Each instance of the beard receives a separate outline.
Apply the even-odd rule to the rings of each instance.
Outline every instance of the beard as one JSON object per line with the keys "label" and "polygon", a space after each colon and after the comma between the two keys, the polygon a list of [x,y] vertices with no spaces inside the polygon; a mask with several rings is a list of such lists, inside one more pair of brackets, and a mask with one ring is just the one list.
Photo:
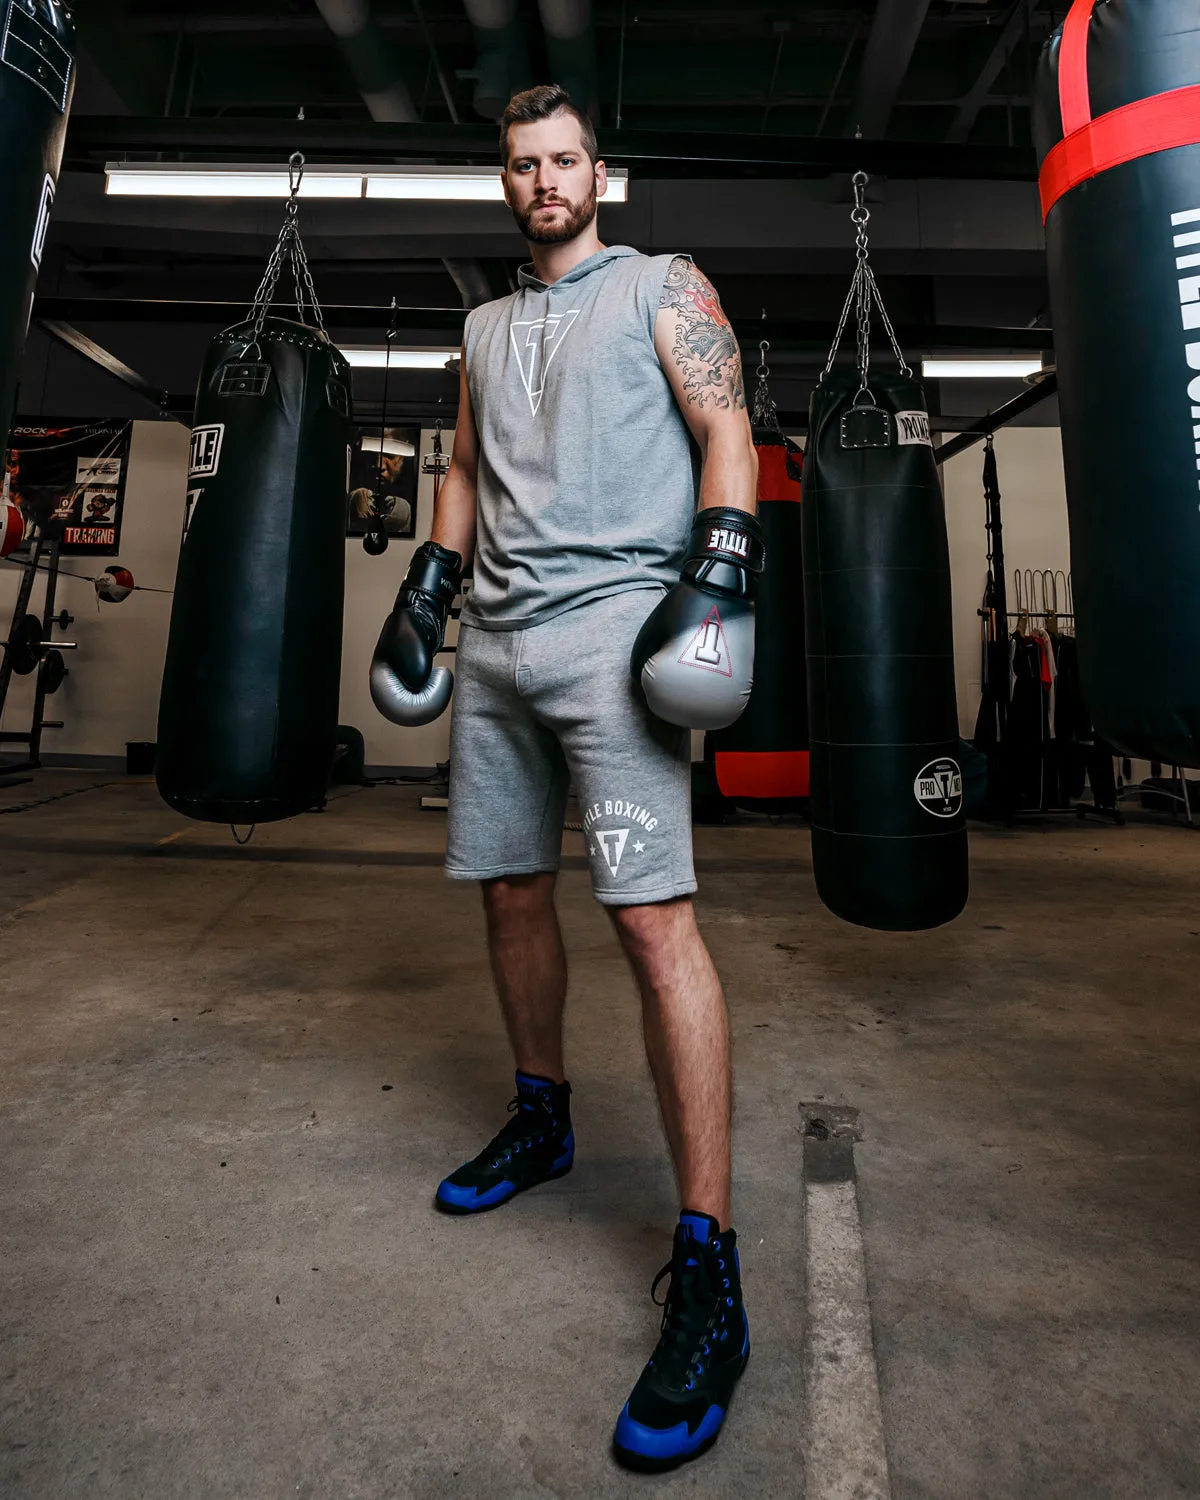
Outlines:
{"label": "beard", "polygon": [[543,245],[563,244],[579,236],[594,220],[597,210],[597,198],[594,180],[589,194],[581,203],[575,204],[565,198],[561,198],[561,205],[566,211],[564,218],[541,225],[535,219],[538,205],[523,213],[514,206],[512,210],[514,219],[520,232],[528,242]]}

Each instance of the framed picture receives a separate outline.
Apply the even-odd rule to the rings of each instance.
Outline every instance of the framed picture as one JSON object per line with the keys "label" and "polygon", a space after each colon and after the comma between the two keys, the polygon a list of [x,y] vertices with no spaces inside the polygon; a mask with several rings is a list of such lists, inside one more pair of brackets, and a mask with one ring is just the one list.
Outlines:
{"label": "framed picture", "polygon": [[8,474],[10,497],[47,538],[60,541],[62,555],[115,556],[119,549],[132,421],[90,422],[43,420],[36,422],[18,420],[12,434]]}
{"label": "framed picture", "polygon": [[417,426],[375,428],[357,427],[350,469],[350,497],[347,535],[362,536],[381,518],[389,537],[410,538],[415,537],[419,454],[421,429]]}

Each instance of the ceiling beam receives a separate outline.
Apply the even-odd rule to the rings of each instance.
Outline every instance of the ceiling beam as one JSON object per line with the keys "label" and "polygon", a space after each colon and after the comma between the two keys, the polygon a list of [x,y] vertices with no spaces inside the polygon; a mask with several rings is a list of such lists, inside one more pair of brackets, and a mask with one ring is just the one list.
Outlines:
{"label": "ceiling beam", "polygon": [[861,131],[862,137],[869,140],[883,138],[929,7],[929,0],[878,0],[865,49],[857,94],[843,133],[850,137]]}
{"label": "ceiling beam", "polygon": [[960,103],[959,109],[945,137],[947,143],[962,143],[966,141],[988,99],[990,91],[1028,27],[1036,0],[1016,0],[1008,21],[974,82]]}
{"label": "ceiling beam", "polygon": [[[74,115],[68,130],[66,165],[79,169],[100,169],[106,159],[120,159],[127,154],[177,150],[204,162],[224,157],[247,161],[284,161],[297,149],[312,161],[370,162],[436,159],[446,164],[496,159],[495,131],[491,126],[406,125],[354,120],[123,117]],[[599,131],[600,150],[610,164],[635,166],[642,177],[816,177],[857,170],[897,178],[954,178],[984,180],[1037,181],[1037,161],[1031,148],[736,134],[722,132]]]}

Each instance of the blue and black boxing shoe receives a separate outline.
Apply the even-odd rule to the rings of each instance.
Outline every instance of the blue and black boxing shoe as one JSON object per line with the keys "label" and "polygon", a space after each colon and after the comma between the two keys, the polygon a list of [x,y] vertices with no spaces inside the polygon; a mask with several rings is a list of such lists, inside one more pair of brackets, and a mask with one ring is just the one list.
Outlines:
{"label": "blue and black boxing shoe", "polygon": [[445,1213],[463,1215],[499,1207],[520,1192],[570,1172],[574,1157],[574,1137],[570,1119],[570,1085],[518,1072],[516,1076],[517,1095],[508,1105],[513,1117],[475,1158],[465,1164],[439,1184],[434,1205]]}
{"label": "blue and black boxing shoe", "polygon": [[735,1231],[721,1233],[716,1220],[707,1215],[684,1212],[676,1230],[672,1260],[655,1277],[652,1296],[663,1278],[670,1274],[659,1343],[619,1417],[613,1439],[614,1455],[625,1467],[643,1471],[664,1471],[696,1457],[712,1446],[720,1432],[736,1384],[749,1358],[749,1328],[743,1305]]}

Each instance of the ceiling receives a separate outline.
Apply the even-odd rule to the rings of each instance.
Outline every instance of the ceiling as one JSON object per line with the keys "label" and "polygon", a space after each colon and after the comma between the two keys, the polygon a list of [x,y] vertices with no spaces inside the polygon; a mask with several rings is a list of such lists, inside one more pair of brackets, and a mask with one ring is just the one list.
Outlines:
{"label": "ceiling", "polygon": [[[768,6],[652,0],[199,0],[79,0],[80,71],[63,174],[34,317],[68,321],[183,404],[207,338],[251,298],[280,220],[278,205],[106,199],[101,166],[110,158],[279,160],[298,145],[313,160],[494,160],[494,119],[509,91],[535,81],[561,80],[590,105],[607,161],[630,166],[630,204],[602,209],[601,235],[657,253],[688,250],[713,277],[746,347],[770,339],[774,395],[785,412],[802,413],[853,267],[848,170],[861,161],[871,172],[872,246],[885,297],[910,354],[949,348],[1026,351],[1049,346],[1044,261],[1029,125],[1029,97],[1037,52],[1066,9],[1029,0],[802,0]],[[509,291],[524,248],[502,206],[306,202],[301,221],[318,288],[338,338],[380,342],[394,296],[408,342],[455,343],[454,318],[423,316],[415,308],[457,309]],[[145,415],[146,404],[66,351],[34,337],[25,374],[22,410],[64,413],[69,402]],[[436,375],[393,378],[391,400],[414,408],[453,404],[453,380]],[[946,426],[1015,392],[960,386],[929,393]],[[360,408],[377,410],[382,386],[369,374],[357,380]]]}

